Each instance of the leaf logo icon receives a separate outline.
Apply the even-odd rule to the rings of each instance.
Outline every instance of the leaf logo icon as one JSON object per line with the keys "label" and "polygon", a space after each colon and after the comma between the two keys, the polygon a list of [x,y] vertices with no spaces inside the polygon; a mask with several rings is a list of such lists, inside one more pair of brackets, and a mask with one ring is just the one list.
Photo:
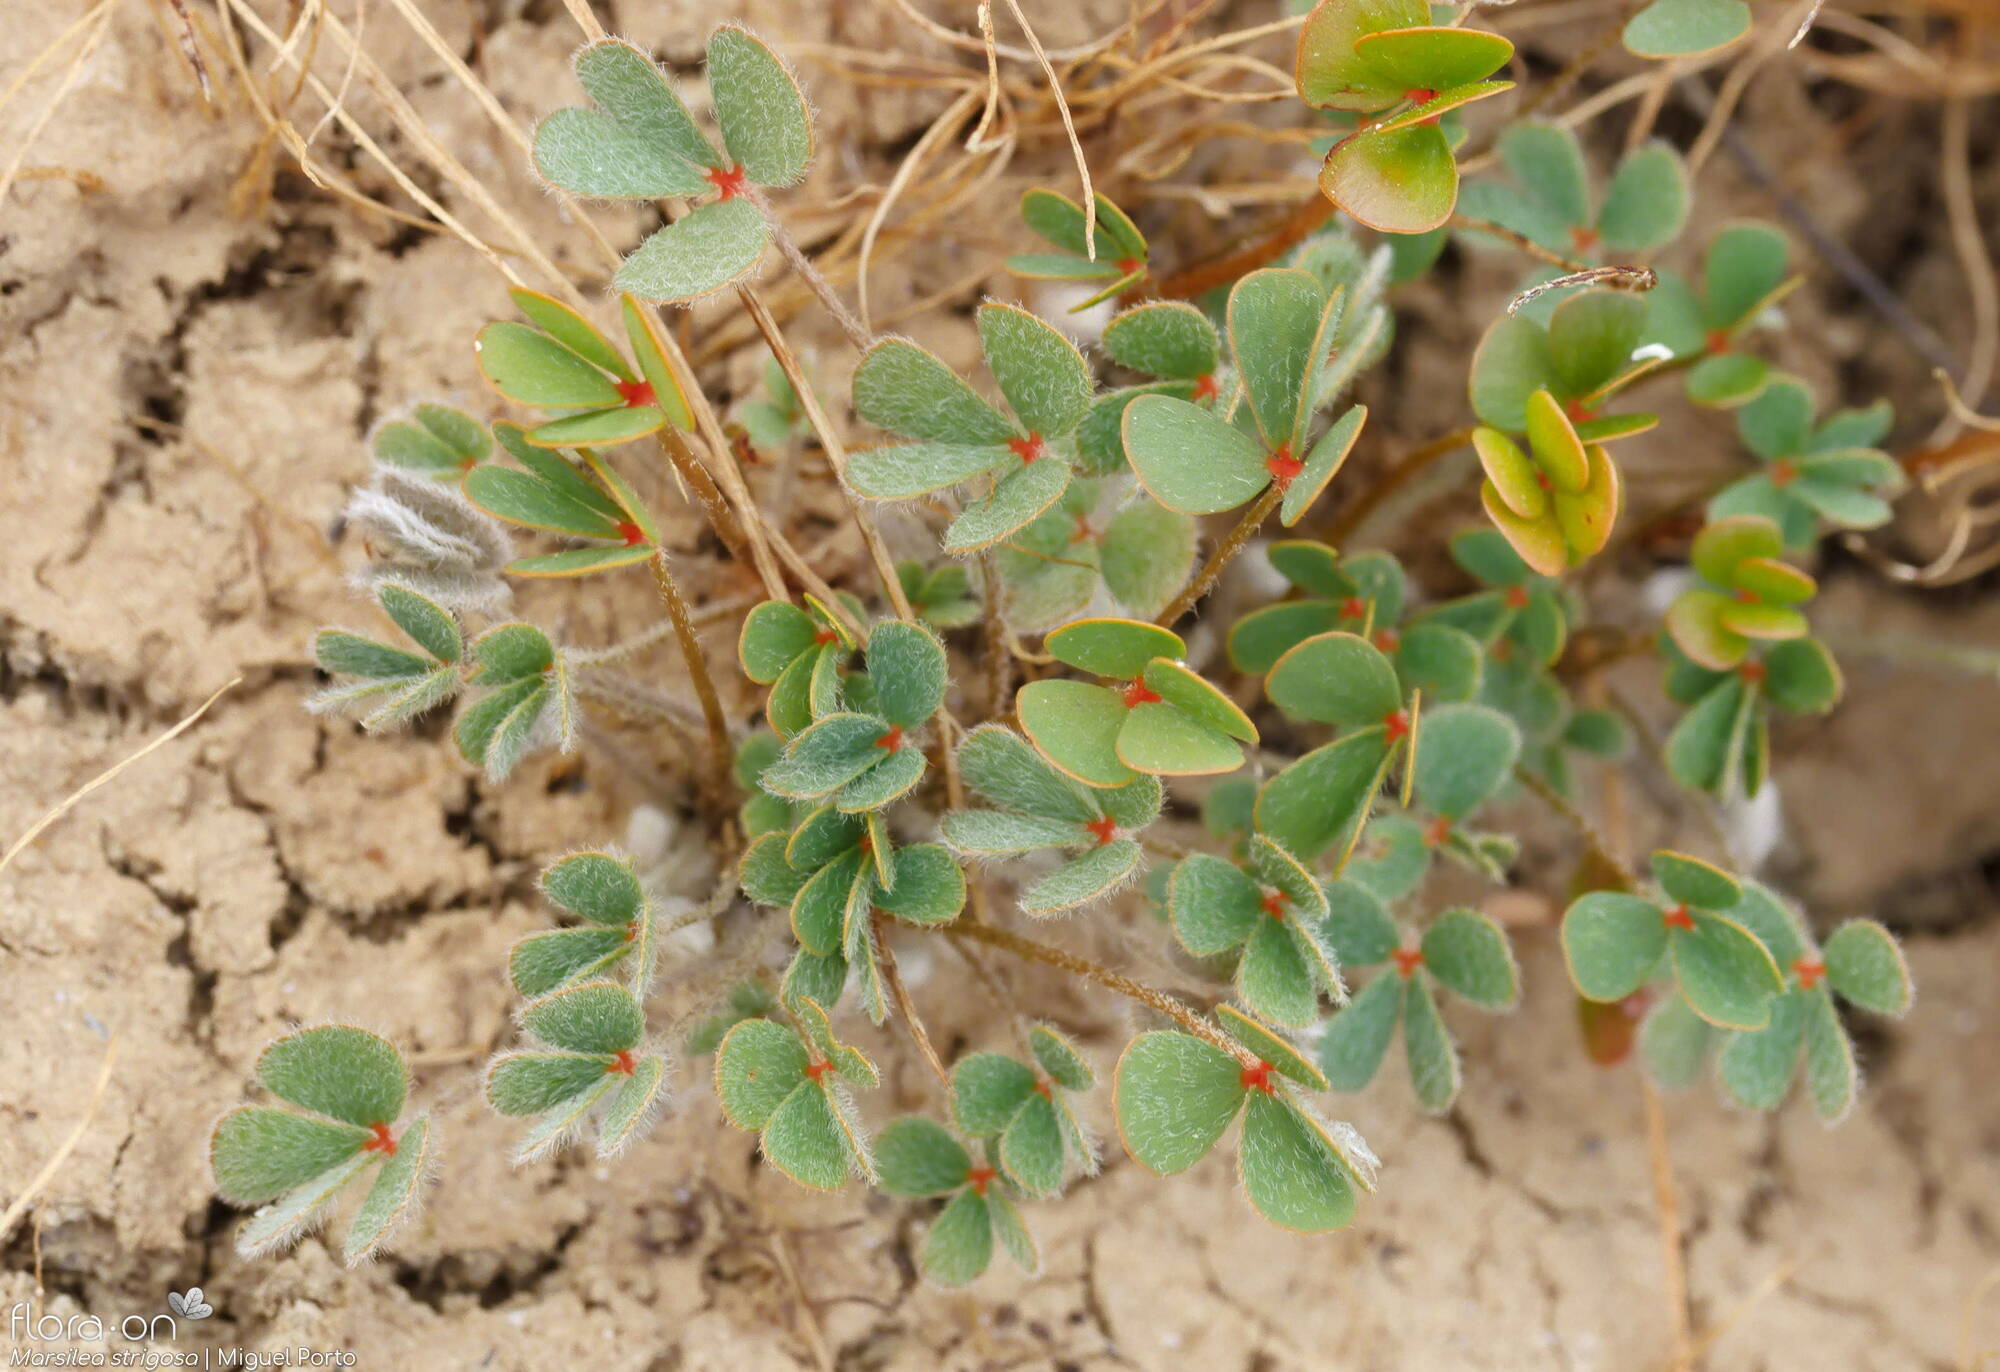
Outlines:
{"label": "leaf logo icon", "polygon": [[170,1290],[166,1301],[174,1315],[190,1320],[199,1320],[209,1317],[213,1312],[213,1307],[204,1300],[202,1287],[190,1287],[184,1295]]}

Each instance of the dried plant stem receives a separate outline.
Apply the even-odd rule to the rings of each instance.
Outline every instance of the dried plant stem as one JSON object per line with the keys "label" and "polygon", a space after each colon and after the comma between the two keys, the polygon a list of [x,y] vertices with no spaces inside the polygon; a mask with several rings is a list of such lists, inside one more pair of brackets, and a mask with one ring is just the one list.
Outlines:
{"label": "dried plant stem", "polygon": [[810,1347],[817,1367],[822,1372],[834,1372],[836,1364],[813,1304],[799,1273],[783,1228],[774,1224],[769,1233],[769,1246],[775,1262],[797,1300],[800,1316],[801,1331]]}
{"label": "dried plant stem", "polygon": [[1059,78],[1018,0],[1007,0],[1007,4],[1041,67],[1053,98],[1081,179],[1080,203],[1083,207],[1085,256],[1096,261],[1094,190],[1091,173]]}
{"label": "dried plant stem", "polygon": [[1594,825],[1564,797],[1543,779],[1524,767],[1515,768],[1515,778],[1537,797],[1581,836],[1596,858],[1618,874],[1628,890],[1637,886],[1637,878],[1616,846],[1599,833]]}
{"label": "dried plant stem", "polygon": [[1316,189],[1268,232],[1248,248],[1194,266],[1165,278],[1159,285],[1158,295],[1167,299],[1189,299],[1228,284],[1251,271],[1269,264],[1331,219],[1337,208]]}
{"label": "dried plant stem", "polygon": [[[792,270],[808,287],[858,351],[866,351],[874,341],[870,332],[840,298],[830,283],[788,231],[761,193],[752,190],[747,193],[762,215],[773,238]],[[738,292],[749,300],[750,294],[746,288]]]}
{"label": "dried plant stem", "polygon": [[1454,213],[1448,222],[1452,228],[1481,232],[1503,240],[1530,257],[1569,273],[1577,273],[1591,270],[1591,264],[1572,259],[1550,250],[1519,232],[1499,223],[1481,218]]}
{"label": "dried plant stem", "polygon": [[999,718],[1005,713],[1010,677],[1006,627],[1001,615],[1000,596],[1001,582],[995,553],[990,548],[982,553],[983,629],[986,647],[987,697],[985,714],[990,718]]}
{"label": "dried plant stem", "polygon": [[893,1000],[917,1049],[943,1088],[947,1100],[951,1099],[952,1085],[950,1073],[937,1053],[900,973],[900,969],[886,936],[890,916],[877,909],[872,916],[874,938],[882,972]]}
{"label": "dried plant stem", "polygon": [[652,331],[660,343],[662,356],[689,405],[697,426],[715,463],[719,484],[743,515],[743,526],[753,562],[771,599],[787,599],[787,591],[764,534],[767,529],[708,396],[700,386],[671,326]]}
{"label": "dried plant stem", "polygon": [[166,732],[96,776],[72,793],[38,820],[0,856],[1,872],[43,832],[90,794],[113,780],[126,769],[191,728],[226,693],[241,683],[242,677],[237,675],[218,689],[190,714]]}
{"label": "dried plant stem", "polygon": [[960,922],[935,928],[950,936],[980,942],[1085,979],[1146,1006],[1176,1022],[1189,1033],[1251,1066],[1255,1064],[1248,1051],[1196,1016],[1192,1010],[1177,998],[1124,976],[1087,959],[1058,948],[1029,939],[994,925]]}
{"label": "dried plant stem", "polygon": [[25,133],[16,140],[13,159],[0,178],[0,202],[4,199],[23,166],[31,146],[52,118],[81,73],[88,59],[103,37],[109,21],[111,10],[109,0],[101,0],[86,15],[68,28],[38,56],[7,93],[9,99],[35,68],[86,23],[91,26],[50,96]]}
{"label": "dried plant stem", "polygon": [[923,162],[943,140],[953,134],[979,102],[979,91],[969,89],[940,115],[902,158],[894,175],[879,197],[863,228],[858,247],[855,274],[859,312],[864,324],[872,320],[868,297],[869,274],[875,243],[890,211]]}
{"label": "dried plant stem", "polygon": [[738,290],[739,297],[789,381],[841,487],[884,591],[899,617],[911,620],[913,611],[871,515],[845,483],[846,452],[840,438],[796,356],[770,312],[754,292],[746,287]]}
{"label": "dried plant stem", "polygon": [[1326,535],[1327,541],[1337,546],[1356,531],[1395,493],[1437,461],[1469,443],[1473,432],[1469,426],[1447,433],[1405,454],[1377,481],[1365,490],[1358,499],[1335,518]]}
{"label": "dried plant stem", "polygon": [[710,783],[718,799],[726,788],[732,757],[727,721],[707,666],[705,653],[696,634],[688,608],[668,565],[665,550],[657,547],[648,564],[684,656],[705,721],[711,754]]}
{"label": "dried plant stem", "polygon": [[1237,524],[1217,547],[1208,560],[1175,600],[1158,616],[1156,622],[1163,627],[1170,626],[1188,612],[1212,587],[1228,564],[1235,558],[1282,499],[1284,492],[1275,480],[1251,506]]}
{"label": "dried plant stem", "polygon": [[1629,0],[1622,0],[1613,18],[1584,44],[1555,76],[1546,81],[1535,82],[1532,90],[1528,92],[1513,116],[1514,121],[1527,119],[1563,95],[1618,41],[1628,19],[1637,5]]}
{"label": "dried plant stem", "polygon": [[[833,588],[781,534],[761,511],[752,511],[761,528],[775,540],[773,546],[779,558],[807,592],[820,599],[825,610],[860,643],[866,645],[867,628],[850,613]],[[782,590],[777,598],[786,598]]]}
{"label": "dried plant stem", "polygon": [[205,103],[214,105],[214,93],[209,74],[198,45],[192,19],[184,0],[165,0],[174,20],[176,36],[183,55],[190,65],[198,81]]}
{"label": "dried plant stem", "polygon": [[1675,1368],[1690,1366],[1695,1353],[1688,1300],[1677,1196],[1668,1144],[1664,1106],[1658,1089],[1644,1070],[1635,1074],[1641,1086],[1655,1205],[1661,1239],[1663,1268],[1663,1293],[1670,1310]]}
{"label": "dried plant stem", "polygon": [[[1982,232],[1972,179],[1969,144],[1970,102],[1960,95],[1945,102],[1942,118],[1942,187],[1953,246],[1964,275],[1971,300],[1974,330],[1973,339],[1960,379],[1966,402],[1975,407],[1983,400],[2000,356],[2000,290]],[[1957,432],[1960,424],[1953,414],[1931,435],[1935,443]]]}
{"label": "dried plant stem", "polygon": [[0,1241],[5,1238],[40,1193],[60,1170],[61,1166],[81,1140],[98,1112],[117,1056],[118,1038],[114,1035],[106,1047],[90,1098],[81,1117],[70,1133],[0,1216]]}
{"label": "dried plant stem", "polygon": [[655,436],[659,447],[702,509],[710,525],[735,559],[747,566],[755,566],[750,546],[740,523],[730,510],[726,499],[713,478],[695,455],[680,431],[669,424],[656,431]]}
{"label": "dried plant stem", "polygon": [[1532,301],[1549,293],[1578,286],[1602,285],[1612,289],[1646,291],[1654,289],[1658,281],[1657,275],[1652,268],[1637,268],[1619,265],[1586,267],[1528,287],[1513,297],[1507,305],[1507,314],[1511,316]]}
{"label": "dried plant stem", "polygon": [[[503,206],[490,185],[463,166],[346,25],[322,6],[316,8],[315,21],[344,50],[364,84],[383,105],[401,132],[445,180],[505,232],[511,253],[519,255],[555,283],[562,296],[581,309],[588,304],[565,273],[543,251],[533,233]],[[307,82],[338,123],[385,166],[401,187],[468,244],[481,252],[513,285],[523,284],[510,265],[491,244],[477,237],[404,173],[388,154],[376,148],[349,113],[339,93],[308,74]],[[226,0],[243,22],[276,49],[282,62],[296,60],[244,0]],[[301,139],[293,150],[302,155],[307,142]],[[299,61],[302,74],[308,63]]]}
{"label": "dried plant stem", "polygon": [[[701,742],[695,731],[683,722],[678,712],[684,707],[641,683],[613,674],[579,675],[574,688],[579,699],[609,715],[613,724],[657,725],[665,728],[690,755],[699,751]],[[671,632],[674,626],[663,620],[663,627]]]}

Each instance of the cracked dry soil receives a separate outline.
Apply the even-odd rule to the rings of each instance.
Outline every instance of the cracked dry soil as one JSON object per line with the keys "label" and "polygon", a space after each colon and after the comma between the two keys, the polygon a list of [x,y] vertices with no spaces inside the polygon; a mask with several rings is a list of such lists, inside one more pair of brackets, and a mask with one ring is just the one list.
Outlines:
{"label": "cracked dry soil", "polygon": [[[1392,1080],[1344,1105],[1384,1159],[1384,1188],[1351,1231],[1310,1241],[1269,1229],[1238,1202],[1225,1152],[1172,1184],[1119,1160],[1036,1217],[1047,1263],[1033,1281],[1003,1268],[965,1295],[920,1288],[910,1258],[922,1215],[876,1197],[807,1194],[756,1165],[751,1139],[725,1129],[694,1062],[670,1117],[614,1171],[578,1154],[517,1172],[506,1164],[509,1129],[476,1105],[476,1064],[509,1033],[504,951],[540,922],[530,879],[548,854],[621,835],[633,803],[683,794],[673,746],[655,739],[537,764],[495,789],[449,758],[434,726],[384,741],[303,711],[312,626],[367,621],[341,574],[356,558],[336,520],[380,414],[431,395],[485,407],[465,340],[507,308],[499,283],[459,243],[345,209],[299,178],[231,93],[206,110],[149,8],[123,5],[33,160],[95,173],[101,192],[53,178],[23,182],[0,213],[0,838],[18,834],[48,807],[239,673],[244,679],[203,722],[62,821],[0,878],[0,1196],[14,1196],[76,1124],[110,1037],[120,1049],[101,1108],[25,1223],[0,1243],[0,1310],[28,1299],[57,1314],[158,1310],[166,1290],[201,1285],[217,1311],[177,1347],[351,1348],[361,1368],[791,1369],[829,1358],[843,1368],[1657,1368],[1669,1362],[1660,1255],[1636,1081],[1581,1060],[1558,951],[1546,926],[1521,932],[1527,1007],[1501,1024],[1460,1016],[1470,1086],[1448,1120],[1421,1120]],[[1780,736],[1778,778],[1794,822],[1777,864],[1822,921],[1878,913],[1905,934],[1921,995],[1908,1021],[1862,1025],[1868,1089],[1853,1119],[1828,1132],[1798,1109],[1755,1118],[1698,1091],[1668,1104],[1693,1310],[1717,1369],[1945,1369],[2000,1344],[2000,1298],[1975,1296],[2000,1259],[2000,1094],[1992,1090],[2000,778],[1967,770],[1963,740],[1994,737],[1996,697],[1961,680],[1862,666],[1838,715]],[[203,1157],[207,1122],[239,1098],[254,1052],[286,1023],[353,1016],[406,1044],[448,1133],[430,1209],[388,1260],[350,1272],[315,1238],[278,1260],[244,1264],[230,1248],[238,1216],[209,1199]],[[582,250],[506,149],[435,82],[419,51],[385,22],[376,51],[447,140],[574,263]],[[2000,615],[1989,594],[1932,601],[1891,593],[1850,565],[1834,572],[1827,610],[1862,628],[1996,642]],[[569,30],[545,17],[489,23],[480,58],[534,112],[562,99]],[[589,597],[558,588],[529,601],[581,643],[607,642],[648,622],[644,594]],[[936,110],[879,91],[865,106],[825,82],[821,117],[885,145],[910,137]],[[1034,1008],[1072,1023],[1105,1063],[1131,1030],[1122,1009],[1036,982]],[[10,12],[0,58],[5,77],[71,19],[60,5]],[[698,845],[655,834],[679,894],[710,890],[714,862]],[[942,1001],[931,1026],[947,1053],[989,1042],[978,1004]],[[930,1103],[922,1068],[897,1050],[877,1118]],[[821,34],[825,17],[777,6],[752,18],[788,36]],[[637,26],[685,36],[703,19],[677,3]],[[1865,376],[1876,345],[1851,328],[1826,333]],[[827,523],[819,553],[835,571],[854,562],[852,539]],[[668,535],[697,569],[705,535],[683,514]],[[321,151],[371,190],[381,181],[329,137]],[[1561,836],[1529,844],[1552,889]],[[747,353],[717,371],[725,390],[754,374]],[[445,4],[438,19],[461,44],[471,16]],[[704,600],[744,590],[697,570]],[[1828,196],[1865,200],[1857,169]]]}

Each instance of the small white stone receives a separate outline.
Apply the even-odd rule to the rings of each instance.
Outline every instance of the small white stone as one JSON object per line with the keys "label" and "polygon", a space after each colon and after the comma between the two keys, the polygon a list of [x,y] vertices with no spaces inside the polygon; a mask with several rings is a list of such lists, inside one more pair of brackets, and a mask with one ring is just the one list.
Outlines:
{"label": "small white stone", "polygon": [[666,857],[680,826],[674,817],[661,808],[646,803],[634,807],[627,824],[625,845],[637,866],[644,868],[659,862]]}

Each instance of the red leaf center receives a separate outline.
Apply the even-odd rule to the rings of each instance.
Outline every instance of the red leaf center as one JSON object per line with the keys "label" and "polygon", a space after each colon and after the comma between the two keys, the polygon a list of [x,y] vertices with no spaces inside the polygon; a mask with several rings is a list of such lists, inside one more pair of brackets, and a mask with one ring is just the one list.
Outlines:
{"label": "red leaf center", "polygon": [[1747,683],[1754,685],[1761,684],[1767,677],[1767,668],[1763,662],[1755,660],[1747,660],[1738,667],[1739,677]]}
{"label": "red leaf center", "polygon": [[1365,619],[1368,612],[1368,603],[1359,596],[1349,596],[1342,601],[1340,608],[1340,614],[1343,619]]}
{"label": "red leaf center", "polygon": [[1261,897],[1261,907],[1263,912],[1273,920],[1282,920],[1284,911],[1285,899],[1282,894],[1275,891],[1267,891]]}
{"label": "red leaf center", "polygon": [[1391,712],[1382,720],[1386,733],[1388,742],[1392,743],[1408,737],[1410,733],[1410,722],[1406,713],[1400,709]]}
{"label": "red leaf center", "polygon": [[1529,603],[1529,593],[1525,587],[1518,585],[1507,587],[1504,598],[1507,607],[1517,611],[1525,609]]}
{"label": "red leaf center", "polygon": [[1130,256],[1117,259],[1116,266],[1121,275],[1128,276],[1140,271],[1144,264],[1138,259]]}
{"label": "red leaf center", "polygon": [[1406,980],[1412,976],[1417,968],[1423,965],[1424,959],[1421,949],[1412,947],[1400,947],[1392,951],[1392,955],[1399,976]]}
{"label": "red leaf center", "polygon": [[1260,1091],[1267,1095],[1274,1094],[1270,1078],[1274,1069],[1269,1062],[1259,1060],[1254,1067],[1246,1067],[1241,1070],[1239,1081],[1243,1089]]}
{"label": "red leaf center", "polygon": [[1448,817],[1438,816],[1427,825],[1423,835],[1423,841],[1427,846],[1435,848],[1443,845],[1449,837],[1452,827],[1452,822]]}
{"label": "red leaf center", "polygon": [[976,1194],[985,1195],[987,1187],[997,1176],[995,1169],[982,1165],[969,1168],[966,1175],[966,1182]]}
{"label": "red leaf center", "polygon": [[1116,833],[1116,821],[1108,815],[1086,823],[1082,827],[1095,837],[1097,846],[1102,847],[1112,842]]}
{"label": "red leaf center", "polygon": [[1400,643],[1400,636],[1396,630],[1387,628],[1376,630],[1371,640],[1378,650],[1386,654],[1391,654],[1397,651]]}
{"label": "red leaf center", "polygon": [[1281,446],[1267,458],[1266,466],[1280,491],[1285,491],[1304,470],[1304,463],[1291,456],[1289,443]]}
{"label": "red leaf center", "polygon": [[613,383],[626,408],[633,408],[655,405],[658,399],[651,383],[643,379],[631,381],[618,380]]}
{"label": "red leaf center", "polygon": [[636,1060],[630,1050],[620,1050],[605,1070],[608,1075],[622,1075],[629,1076],[636,1070]]}
{"label": "red leaf center", "polygon": [[720,200],[726,201],[745,193],[747,176],[743,168],[739,164],[726,170],[716,169],[708,169],[703,175],[720,192]]}
{"label": "red leaf center", "polygon": [[1724,329],[1710,330],[1706,337],[1704,346],[1706,352],[1710,355],[1719,355],[1729,351],[1731,342],[1729,331]]}
{"label": "red leaf center", "polygon": [[834,630],[822,628],[814,633],[813,642],[817,647],[836,641],[838,635]]}
{"label": "red leaf center", "polygon": [[1798,975],[1801,988],[1808,990],[1814,989],[1824,977],[1826,969],[1822,960],[1802,957],[1794,961],[1793,969]]}
{"label": "red leaf center", "polygon": [[874,746],[882,749],[887,753],[892,754],[898,751],[904,742],[904,733],[900,725],[891,725],[889,731],[877,739]]}
{"label": "red leaf center", "polygon": [[1772,465],[1770,477],[1773,485],[1781,489],[1797,479],[1800,474],[1797,464],[1790,458],[1779,459]]}
{"label": "red leaf center", "polygon": [[1043,439],[1038,433],[1032,432],[1024,438],[1013,438],[1006,441],[1006,446],[1025,464],[1031,464],[1045,455],[1046,449]]}
{"label": "red leaf center", "polygon": [[1213,373],[1204,373],[1195,380],[1192,400],[1196,403],[1217,398],[1219,394],[1219,388]]}
{"label": "red leaf center", "polygon": [[1683,903],[1664,913],[1663,923],[1666,928],[1692,932],[1696,926],[1688,907]]}
{"label": "red leaf center", "polygon": [[393,1157],[397,1150],[397,1143],[387,1123],[377,1121],[370,1126],[371,1136],[362,1146],[363,1151],[382,1153],[386,1157]]}
{"label": "red leaf center", "polygon": [[645,533],[637,524],[627,521],[621,521],[616,526],[618,534],[627,547],[636,546],[647,541]]}
{"label": "red leaf center", "polygon": [[1579,252],[1587,252],[1595,248],[1600,240],[1596,230],[1588,226],[1572,226],[1569,235],[1573,248]]}
{"label": "red leaf center", "polygon": [[816,1084],[820,1083],[827,1073],[833,1070],[831,1061],[820,1060],[809,1063],[805,1069],[806,1076]]}
{"label": "red leaf center", "polygon": [[1122,701],[1128,709],[1135,708],[1141,704],[1162,702],[1162,697],[1150,689],[1142,680],[1134,678],[1122,688]]}

